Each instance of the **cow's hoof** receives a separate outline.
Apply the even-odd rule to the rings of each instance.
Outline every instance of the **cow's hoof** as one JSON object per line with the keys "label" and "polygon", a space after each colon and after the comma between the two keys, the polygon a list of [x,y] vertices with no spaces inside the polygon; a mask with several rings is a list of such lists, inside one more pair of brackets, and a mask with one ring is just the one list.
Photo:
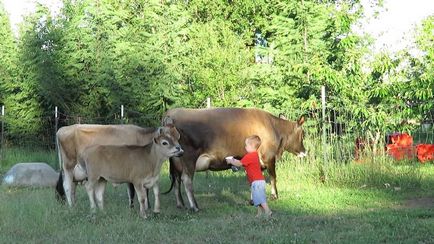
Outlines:
{"label": "cow's hoof", "polygon": [[182,205],[177,205],[176,207],[179,209],[183,209],[185,207]]}
{"label": "cow's hoof", "polygon": [[277,200],[278,198],[278,196],[274,194],[271,195],[271,200]]}
{"label": "cow's hoof", "polygon": [[192,210],[190,211],[194,212],[198,212],[200,210],[196,207],[194,207],[190,209]]}
{"label": "cow's hoof", "polygon": [[153,213],[156,214],[160,214],[160,210],[154,210]]}

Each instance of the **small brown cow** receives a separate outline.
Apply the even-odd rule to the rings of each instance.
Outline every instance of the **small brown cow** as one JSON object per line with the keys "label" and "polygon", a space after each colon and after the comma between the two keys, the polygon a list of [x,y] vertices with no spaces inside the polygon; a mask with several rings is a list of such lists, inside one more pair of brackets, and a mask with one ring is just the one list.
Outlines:
{"label": "small brown cow", "polygon": [[159,184],[160,174],[162,163],[170,157],[174,157],[182,155],[183,151],[178,142],[180,135],[174,126],[166,134],[162,128],[159,128],[157,133],[150,144],[144,146],[130,145],[98,145],[86,148],[81,156],[82,161],[80,163],[86,170],[88,180],[85,184],[86,189],[89,197],[91,209],[95,212],[96,208],[95,199],[99,208],[103,210],[103,197],[106,181],[114,183],[132,183],[137,194],[140,206],[140,215],[146,219],[146,214],[145,210],[148,209],[147,193],[146,189],[153,188],[155,198],[154,213],[160,213]]}
{"label": "small brown cow", "polygon": [[[78,157],[87,147],[95,145],[145,145],[151,143],[157,128],[144,128],[133,125],[104,125],[82,124],[76,124],[74,125],[61,127],[56,134],[60,166],[64,174],[60,174],[56,189],[58,198],[63,199],[66,197],[69,205],[72,206],[75,202],[75,192],[76,182],[83,181],[86,177],[84,170],[77,164],[79,159]],[[131,206],[134,192],[131,186],[129,190],[130,204]]]}
{"label": "small brown cow", "polygon": [[225,108],[201,109],[187,109],[180,108],[167,111],[163,124],[173,124],[179,131],[181,135],[180,143],[185,152],[183,156],[170,159],[170,168],[172,183],[171,190],[175,184],[175,194],[178,208],[184,204],[180,193],[180,182],[184,183],[185,190],[192,210],[198,211],[197,203],[193,194],[193,178],[195,171],[216,170],[225,170],[231,168],[225,161],[225,156],[234,156],[239,159],[245,154],[244,141],[248,136],[258,135],[262,141],[259,151],[262,167],[267,169],[271,179],[271,193],[273,198],[277,198],[275,162],[280,158],[284,151],[290,152],[300,157],[306,156],[306,152],[303,143],[304,132],[302,126],[305,118],[301,117],[298,121],[290,121],[275,116],[265,111],[257,109]]}

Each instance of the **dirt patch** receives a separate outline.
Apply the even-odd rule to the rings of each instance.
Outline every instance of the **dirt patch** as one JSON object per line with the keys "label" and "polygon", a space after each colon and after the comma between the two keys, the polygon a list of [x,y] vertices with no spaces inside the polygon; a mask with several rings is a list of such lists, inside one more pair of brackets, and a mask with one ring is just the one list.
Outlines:
{"label": "dirt patch", "polygon": [[417,198],[409,199],[404,201],[401,207],[406,208],[434,208],[434,197],[425,197],[421,198]]}

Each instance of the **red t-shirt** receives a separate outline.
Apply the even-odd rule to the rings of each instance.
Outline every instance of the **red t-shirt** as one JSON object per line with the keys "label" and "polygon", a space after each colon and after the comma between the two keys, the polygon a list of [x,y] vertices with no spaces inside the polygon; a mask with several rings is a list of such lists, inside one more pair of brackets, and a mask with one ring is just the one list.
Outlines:
{"label": "red t-shirt", "polygon": [[255,150],[255,152],[248,153],[240,160],[246,171],[247,177],[250,184],[252,184],[253,181],[258,180],[263,180],[265,179],[262,173],[258,154]]}

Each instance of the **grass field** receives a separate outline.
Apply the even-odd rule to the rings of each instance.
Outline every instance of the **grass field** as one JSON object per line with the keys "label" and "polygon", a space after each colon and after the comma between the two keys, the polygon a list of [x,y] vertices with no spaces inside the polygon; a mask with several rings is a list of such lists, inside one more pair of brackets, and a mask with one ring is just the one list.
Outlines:
{"label": "grass field", "polygon": [[[255,218],[255,209],[247,205],[250,193],[244,173],[227,171],[223,172],[197,173],[194,180],[195,192],[201,211],[194,213],[184,209],[176,209],[173,192],[168,195],[161,195],[161,214],[151,214],[147,221],[139,218],[137,205],[132,211],[127,205],[126,186],[113,187],[108,185],[105,196],[105,211],[91,216],[89,209],[89,202],[83,186],[77,188],[77,205],[71,209],[56,202],[53,189],[10,188],[0,187],[0,243],[190,243],[371,243],[434,243],[434,166],[430,164],[422,165],[415,163],[395,164],[389,160],[362,164],[330,165],[326,166],[327,180],[323,184],[319,179],[319,163],[313,163],[307,158],[302,161],[290,155],[279,162],[277,167],[279,200],[268,202],[274,213],[272,218]],[[14,156],[10,154],[0,165],[3,174],[14,160],[24,160],[18,150]],[[161,181],[161,192],[169,188],[168,164],[164,164]],[[55,157],[51,154],[44,155],[34,152],[28,157],[39,157],[38,161],[49,161],[55,167]],[[267,186],[268,194],[271,186]]]}

